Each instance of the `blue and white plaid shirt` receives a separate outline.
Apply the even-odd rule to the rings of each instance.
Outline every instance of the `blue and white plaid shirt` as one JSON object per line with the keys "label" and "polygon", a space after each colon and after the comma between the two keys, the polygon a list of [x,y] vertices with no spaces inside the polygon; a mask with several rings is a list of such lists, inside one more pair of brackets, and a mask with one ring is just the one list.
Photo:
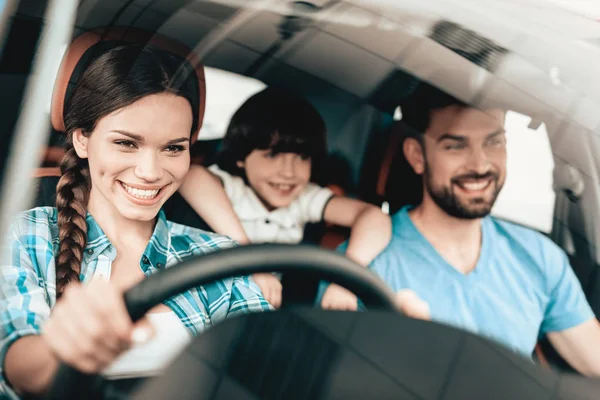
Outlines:
{"label": "blue and white plaid shirt", "polygon": [[[18,398],[7,384],[2,370],[7,349],[16,340],[26,335],[39,334],[43,324],[49,317],[56,300],[55,256],[59,247],[59,241],[56,208],[43,207],[21,213],[12,226],[8,240],[10,259],[0,261],[0,374],[0,398]],[[257,286],[249,277],[236,277],[212,283],[189,291],[174,297],[165,303],[181,320],[190,333],[197,334],[229,316],[271,309]],[[189,257],[236,246],[229,238],[167,221],[162,210],[158,217],[154,232],[140,261],[140,267],[146,276],[172,266]],[[80,279],[84,282],[89,281],[95,274],[110,273],[111,265],[116,256],[116,250],[90,214],[86,217],[88,228],[88,239],[81,268]]]}

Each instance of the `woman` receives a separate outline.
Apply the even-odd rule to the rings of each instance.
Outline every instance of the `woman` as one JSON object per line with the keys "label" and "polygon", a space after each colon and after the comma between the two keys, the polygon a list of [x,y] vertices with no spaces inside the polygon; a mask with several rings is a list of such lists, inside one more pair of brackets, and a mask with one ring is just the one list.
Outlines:
{"label": "woman", "polygon": [[152,333],[153,315],[156,334],[167,327],[169,332],[163,338],[180,341],[182,331],[195,334],[232,314],[270,309],[257,286],[247,277],[224,280],[177,296],[150,311],[150,318],[134,325],[126,313],[122,293],[145,277],[172,265],[183,258],[233,246],[229,239],[169,222],[160,210],[165,201],[177,190],[190,166],[190,136],[199,128],[198,85],[191,67],[174,55],[149,47],[116,44],[110,49],[101,51],[85,70],[65,108],[65,120],[68,148],[61,167],[62,176],[58,185],[56,208],[38,208],[22,213],[13,224],[9,241],[11,260],[4,260],[0,269],[0,370],[0,396],[17,397],[17,393],[42,394],[48,389],[59,362],[65,362],[86,373],[102,373],[118,356],[127,363],[127,351],[134,343],[147,341]]}

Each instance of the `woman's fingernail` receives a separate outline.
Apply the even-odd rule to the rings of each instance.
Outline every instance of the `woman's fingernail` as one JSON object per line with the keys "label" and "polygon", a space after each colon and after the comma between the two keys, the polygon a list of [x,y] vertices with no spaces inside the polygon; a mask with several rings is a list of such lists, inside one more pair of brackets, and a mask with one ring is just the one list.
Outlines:
{"label": "woman's fingernail", "polygon": [[138,327],[133,330],[131,337],[132,342],[136,343],[137,344],[142,344],[147,342],[150,338],[151,334],[149,329],[144,327]]}

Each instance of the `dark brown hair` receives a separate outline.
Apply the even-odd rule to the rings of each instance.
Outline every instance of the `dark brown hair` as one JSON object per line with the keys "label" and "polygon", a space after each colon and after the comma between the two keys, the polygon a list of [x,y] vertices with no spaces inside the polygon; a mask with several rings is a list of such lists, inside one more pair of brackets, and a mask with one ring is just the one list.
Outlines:
{"label": "dark brown hair", "polygon": [[274,87],[269,87],[250,97],[234,114],[228,126],[217,161],[218,166],[231,174],[245,178],[245,171],[237,166],[237,161],[244,161],[251,152],[258,149],[264,150],[271,149],[274,154],[288,152],[299,154],[312,160],[312,180],[316,180],[315,172],[319,170],[327,153],[326,132],[325,122],[317,110],[304,98],[289,91]]}
{"label": "dark brown hair", "polygon": [[[61,295],[68,283],[80,280],[81,263],[87,242],[87,228],[86,219],[88,198],[91,185],[88,161],[78,157],[73,147],[73,133],[79,128],[86,137],[92,133],[100,119],[149,95],[167,92],[184,97],[189,101],[192,108],[193,122],[190,137],[198,128],[199,120],[198,109],[199,95],[196,75],[192,67],[180,57],[150,46],[128,45],[114,43],[111,47],[102,42],[101,51],[94,57],[87,57],[88,66],[84,70],[71,95],[67,100],[65,110],[66,153],[61,165],[61,177],[57,186],[57,198],[58,222],[60,246],[56,259],[56,284],[57,296]],[[87,50],[98,53],[98,47]]]}

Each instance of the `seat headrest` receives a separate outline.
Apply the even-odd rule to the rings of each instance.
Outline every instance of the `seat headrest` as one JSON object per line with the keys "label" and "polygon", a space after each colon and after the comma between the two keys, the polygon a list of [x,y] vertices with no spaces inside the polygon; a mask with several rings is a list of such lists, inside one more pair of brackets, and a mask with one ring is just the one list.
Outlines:
{"label": "seat headrest", "polygon": [[68,48],[63,57],[54,87],[51,109],[51,121],[55,130],[64,132],[65,128],[64,119],[64,107],[71,95],[84,68],[77,68],[85,63],[85,54],[90,48],[100,42],[117,41],[139,45],[151,44],[157,47],[187,59],[195,69],[199,85],[199,118],[198,131],[192,135],[192,144],[196,140],[201,127],[204,115],[206,100],[206,85],[203,65],[199,63],[190,49],[180,42],[158,34],[138,29],[121,27],[112,27],[108,28],[99,28],[85,33],[76,38]]}

